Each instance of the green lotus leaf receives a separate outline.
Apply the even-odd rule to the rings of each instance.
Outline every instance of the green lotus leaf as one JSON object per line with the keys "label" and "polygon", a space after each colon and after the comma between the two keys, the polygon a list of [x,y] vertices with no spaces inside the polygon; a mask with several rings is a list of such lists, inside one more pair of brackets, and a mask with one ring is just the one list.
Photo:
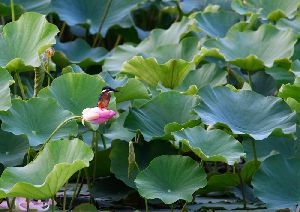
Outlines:
{"label": "green lotus leaf", "polygon": [[14,166],[21,165],[23,162],[24,156],[29,147],[28,140],[25,136],[17,136],[9,132],[6,132],[2,130],[0,130],[0,164],[3,164],[5,167],[10,166]]}
{"label": "green lotus leaf", "polygon": [[223,57],[227,61],[248,71],[254,71],[262,69],[265,67],[272,67],[275,61],[289,58],[293,55],[294,45],[296,42],[296,37],[293,35],[292,30],[280,30],[269,24],[264,24],[259,27],[257,31],[243,31],[243,32],[232,30],[227,33],[226,37],[219,39],[213,39],[209,40],[204,43],[204,48],[202,48],[203,54],[209,56]]}
{"label": "green lotus leaf", "polygon": [[59,63],[69,64],[74,63],[72,64],[77,64],[84,69],[90,66],[102,63],[102,62],[105,58],[107,54],[107,50],[105,48],[101,47],[95,48],[91,48],[88,43],[82,39],[75,39],[77,40],[65,43],[57,42],[57,43],[54,47],[56,51],[55,60],[63,60]]}
{"label": "green lotus leaf", "polygon": [[72,211],[77,212],[83,212],[81,211],[90,212],[96,212],[98,211],[95,205],[88,203],[83,203],[75,207]]}
{"label": "green lotus leaf", "polygon": [[231,26],[240,21],[240,15],[232,11],[226,10],[220,10],[216,12],[205,12],[199,13],[194,17],[197,21],[197,24],[199,28],[207,34],[212,37],[224,37],[229,29],[231,28]]}
{"label": "green lotus leaf", "polygon": [[227,72],[219,67],[214,63],[210,63],[208,64],[204,64],[201,68],[194,70],[190,71],[181,84],[178,88],[180,90],[186,90],[192,85],[196,85],[198,89],[199,89],[208,85],[214,86],[223,85],[227,83],[227,78],[226,80]]}
{"label": "green lotus leaf", "polygon": [[6,24],[3,28],[0,38],[0,66],[3,67],[10,71],[22,71],[30,69],[33,67],[39,67],[41,63],[39,56],[43,51],[55,43],[55,37],[58,32],[57,27],[46,20],[45,16],[37,13],[29,12],[22,15],[17,21]]}
{"label": "green lotus leaf", "polygon": [[276,26],[281,29],[285,29],[292,28],[295,35],[296,34],[299,38],[300,34],[300,16],[296,16],[298,17],[294,17],[296,18],[292,20],[286,19],[281,19],[277,22]]}
{"label": "green lotus leaf", "polygon": [[[152,30],[149,36],[145,39],[138,45],[134,46],[130,44],[126,44],[119,46],[115,48],[111,56],[106,59],[103,66],[103,70],[109,71],[110,72],[115,73],[120,71],[124,62],[128,60],[137,55],[143,55],[149,56],[150,53],[155,52],[159,48],[166,45],[178,44],[183,36],[190,31],[189,27],[195,23],[193,19],[182,18],[181,22],[177,22],[171,25],[170,28],[165,30],[161,29],[156,29]],[[194,47],[190,47],[191,49]],[[167,53],[170,54],[170,52]]]}
{"label": "green lotus leaf", "polygon": [[[51,0],[14,0],[15,8],[14,6],[15,10],[16,10],[16,6],[20,6],[20,9],[24,11],[41,13],[45,15],[47,15],[49,11],[51,2]],[[9,0],[1,0],[1,4],[2,2],[7,8],[10,11],[10,5],[11,1]],[[17,11],[14,12],[17,14],[21,12],[17,10]],[[9,13],[10,16],[10,12]]]}
{"label": "green lotus leaf", "polygon": [[175,122],[179,124],[184,124],[192,120],[196,120],[197,116],[191,113],[193,108],[196,104],[196,98],[192,96],[187,96],[174,91],[168,91],[160,94],[145,104],[138,108],[132,108],[129,113],[125,121],[124,126],[134,131],[139,130],[143,133],[144,139],[148,141],[154,138],[161,137],[166,134],[165,130],[165,126]]}
{"label": "green lotus leaf", "polygon": [[123,127],[124,123],[125,120],[128,114],[128,111],[121,113],[117,119],[111,125],[109,129],[105,131],[104,136],[112,141],[113,140],[119,140],[130,141],[135,137],[135,133],[132,132],[127,129],[128,128]]}
{"label": "green lotus leaf", "polygon": [[[135,180],[137,173],[138,175],[138,170],[135,169],[129,176],[128,173],[128,164],[129,146],[128,142],[126,142],[115,140],[112,144],[112,149],[110,154],[111,166],[111,172],[115,174],[116,178],[120,179],[127,185],[135,189],[134,179]],[[166,141],[162,141],[156,140],[157,141],[146,142],[139,144],[134,144],[135,158],[137,164],[139,169],[144,169],[149,165],[150,161],[157,157],[161,155],[174,155],[178,153],[178,152],[170,142]]]}
{"label": "green lotus leaf", "polygon": [[134,75],[148,84],[152,86],[156,86],[160,82],[164,87],[168,88],[172,88],[176,87],[181,84],[181,83],[188,73],[194,68],[194,64],[190,62],[185,61],[181,59],[173,59],[163,64],[159,64],[155,58],[144,58],[140,56],[135,56],[134,58],[124,63],[122,69],[122,73],[125,73]]}
{"label": "green lotus leaf", "polygon": [[205,170],[201,167],[200,167],[198,163],[189,157],[185,156],[176,155],[170,156],[164,155],[156,158],[151,161],[148,167],[139,173],[135,181],[138,191],[142,197],[149,199],[160,199],[167,204],[171,204],[181,199],[191,202],[193,198],[192,194],[198,189],[204,187],[207,183]]}
{"label": "green lotus leaf", "polygon": [[233,133],[238,134],[248,134],[256,140],[262,140],[268,137],[274,130],[279,129],[286,134],[294,133],[296,130],[296,125],[297,119],[296,114],[292,112],[288,105],[280,98],[271,96],[265,97],[252,91],[244,90],[237,92],[238,93],[232,91],[227,87],[219,87],[215,88],[205,87],[199,93],[202,101],[200,105],[195,108],[195,110],[205,124],[211,125],[210,124],[222,123],[230,127]]}
{"label": "green lotus leaf", "polygon": [[[263,161],[267,158],[273,155],[280,154],[285,157],[296,157],[300,152],[300,142],[299,138],[300,138],[299,130],[297,127],[297,131],[296,135],[297,139],[296,140],[289,138],[285,136],[270,136],[267,138],[261,141],[255,141],[257,159],[261,161]],[[253,153],[253,149],[251,141],[247,141],[243,143],[244,150],[246,154],[246,160],[249,161],[254,159]]]}
{"label": "green lotus leaf", "polygon": [[291,72],[295,75],[293,76],[300,77],[300,60],[296,59],[298,60],[293,61],[292,65],[291,66]]}
{"label": "green lotus leaf", "polygon": [[[92,0],[88,1],[82,0],[66,0],[62,1],[58,0],[52,0],[52,5],[53,11],[59,15],[61,20],[65,21],[68,25],[72,26],[77,25],[86,25],[90,26],[90,32],[93,34],[97,33],[101,22],[102,17],[105,13],[106,7],[110,0]],[[108,13],[104,22],[102,26],[101,34],[104,36],[109,28],[113,26],[118,25],[124,28],[128,28],[132,26],[133,23],[130,19],[130,11],[134,9],[140,1],[138,0],[115,0],[111,2]]]}
{"label": "green lotus leaf", "polygon": [[39,97],[45,98],[50,97],[55,98],[61,106],[65,109],[70,111],[76,115],[81,115],[83,110],[83,109],[95,107],[97,104],[99,96],[103,87],[105,86],[105,82],[98,76],[93,76],[83,73],[69,73],[61,76],[55,79],[50,86],[43,89],[39,92]]}
{"label": "green lotus leaf", "polygon": [[288,69],[290,68],[285,67],[277,66],[279,65],[274,65],[274,66],[270,68],[266,68],[265,71],[266,73],[270,75],[276,80],[278,85],[281,86],[282,84],[293,83],[295,79],[295,76],[291,70]]}
{"label": "green lotus leaf", "polygon": [[43,199],[53,197],[74,173],[83,168],[89,166],[89,161],[91,161],[93,157],[93,151],[85,144],[80,140],[76,139],[74,140],[56,140],[47,144],[43,150],[34,161],[24,167],[10,167],[5,169],[0,179],[0,198],[7,197],[22,197],[38,199]]}
{"label": "green lotus leaf", "polygon": [[9,87],[14,81],[10,74],[4,69],[0,67],[0,111],[4,110],[4,111],[8,110],[11,106],[11,100],[10,89]]}
{"label": "green lotus leaf", "polygon": [[280,155],[275,155],[266,159],[261,165],[259,169],[254,176],[252,183],[256,196],[264,202],[266,203],[268,208],[275,208],[280,209],[289,208],[292,210],[296,209],[297,205],[299,205],[300,193],[299,186],[300,188],[300,183],[299,179],[300,175],[299,169],[300,163],[300,158],[292,158],[288,159]]}
{"label": "green lotus leaf", "polygon": [[[36,146],[44,143],[44,142],[56,128],[60,124],[65,120],[73,116],[74,115],[70,112],[62,109],[53,98],[32,98],[27,101],[16,99],[12,100],[12,107],[7,111],[1,113],[0,118],[2,121],[2,129],[6,131],[11,132],[16,135],[25,134],[28,138],[29,142],[31,146]],[[76,122],[72,121],[63,127],[54,135],[53,139],[57,139],[63,137],[67,137],[71,134],[77,134],[77,126]]]}
{"label": "green lotus leaf", "polygon": [[[195,10],[202,10],[206,8],[207,6],[212,5],[217,5],[225,9],[231,9],[231,1],[233,0],[204,0],[200,1],[196,0],[181,0],[179,3],[182,10],[185,14],[187,14]],[[167,2],[171,1],[176,2],[176,0],[164,0],[162,1]]]}
{"label": "green lotus leaf", "polygon": [[214,130],[207,131],[199,126],[192,128],[187,128],[183,130],[173,133],[174,137],[177,142],[181,142],[194,152],[200,158],[205,161],[221,161],[226,163],[233,166],[236,162],[239,162],[240,158],[245,156],[242,145],[236,140],[234,138],[223,131],[218,129]]}
{"label": "green lotus leaf", "polygon": [[238,176],[237,174],[229,173],[225,173],[223,174],[216,174],[209,177],[208,180],[207,184],[204,188],[199,190],[197,193],[204,194],[206,194],[210,192],[219,191],[225,191],[237,186],[240,185],[240,181]]}
{"label": "green lotus leaf", "polygon": [[251,13],[259,13],[262,19],[265,20],[276,21],[281,18],[283,17],[287,17],[290,19],[294,17],[300,4],[300,0],[274,0],[270,1],[260,0],[249,0],[245,1],[241,0],[233,0],[232,3],[232,8],[237,12],[242,15],[248,14]]}
{"label": "green lotus leaf", "polygon": [[144,84],[140,81],[136,79],[130,78],[132,79],[128,79],[127,83],[123,86],[116,89],[120,92],[116,92],[115,95],[117,104],[118,103],[130,100],[139,99],[149,99],[149,95],[147,89]]}
{"label": "green lotus leaf", "polygon": [[[299,112],[300,108],[300,97],[299,93],[300,89],[300,84],[296,82],[297,83],[292,84],[288,84],[282,85],[279,91],[278,96],[286,100],[287,102],[294,111]],[[296,80],[299,79],[298,77]]]}

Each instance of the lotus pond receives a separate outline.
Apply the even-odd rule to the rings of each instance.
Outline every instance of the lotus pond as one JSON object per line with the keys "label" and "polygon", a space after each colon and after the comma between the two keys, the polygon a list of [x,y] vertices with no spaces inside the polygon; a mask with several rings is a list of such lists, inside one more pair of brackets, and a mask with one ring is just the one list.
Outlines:
{"label": "lotus pond", "polygon": [[300,14],[298,9],[300,0],[78,0],[0,0],[0,210],[13,211],[17,210],[58,211],[201,211],[228,210],[276,210],[299,211],[300,197],[300,131],[299,124],[300,102]]}

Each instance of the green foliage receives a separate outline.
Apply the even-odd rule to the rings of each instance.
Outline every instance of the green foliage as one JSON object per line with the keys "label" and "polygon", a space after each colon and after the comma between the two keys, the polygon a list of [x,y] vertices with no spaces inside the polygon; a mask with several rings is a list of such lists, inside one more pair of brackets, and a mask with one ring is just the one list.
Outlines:
{"label": "green foliage", "polygon": [[[92,211],[101,210],[142,210],[144,201],[146,210],[160,210],[170,203],[172,208],[194,211],[211,210],[222,208],[237,209],[288,208],[294,210],[299,203],[299,192],[298,173],[300,145],[299,139],[300,85],[299,0],[143,0],[63,0],[1,0],[0,7],[0,173],[0,202],[8,197],[24,197],[35,199],[54,197],[64,184],[69,183],[66,195],[68,201],[71,197],[74,183],[78,182],[77,191],[69,208],[64,203],[64,198],[57,198],[56,210]],[[84,184],[81,190],[81,182],[87,184],[91,204],[81,204],[82,195],[87,195]],[[105,103],[100,101],[109,101],[108,108],[96,107]],[[109,89],[101,90],[107,85],[115,90],[107,94]]]}

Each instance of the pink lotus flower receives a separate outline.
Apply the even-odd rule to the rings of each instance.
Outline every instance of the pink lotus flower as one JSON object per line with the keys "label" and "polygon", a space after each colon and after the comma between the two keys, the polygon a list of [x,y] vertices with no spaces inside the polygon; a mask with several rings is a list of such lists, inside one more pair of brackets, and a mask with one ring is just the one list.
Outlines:
{"label": "pink lotus flower", "polygon": [[[39,200],[35,201],[36,200],[30,200],[29,203],[29,209],[33,209],[39,211],[45,211],[49,210],[49,209],[52,204],[52,200],[44,201]],[[15,203],[16,209],[22,211],[27,211],[27,203],[26,198],[18,198],[20,197],[16,198]]]}
{"label": "pink lotus flower", "polygon": [[95,107],[93,108],[87,108],[82,111],[82,123],[84,124],[85,121],[94,124],[98,124],[103,123],[110,119],[116,115],[116,112],[112,110],[110,110],[103,108]]}
{"label": "pink lotus flower", "polygon": [[[35,201],[36,200],[30,200],[29,203],[29,209],[31,209],[39,211],[45,211],[49,210],[49,209],[52,204],[52,200],[43,201],[39,200]],[[27,203],[26,198],[23,198],[17,197],[15,201],[15,208],[19,211],[27,211]],[[6,201],[4,200],[0,205],[0,210],[3,209],[8,209],[8,206]],[[55,203],[54,203],[55,205],[57,204]]]}

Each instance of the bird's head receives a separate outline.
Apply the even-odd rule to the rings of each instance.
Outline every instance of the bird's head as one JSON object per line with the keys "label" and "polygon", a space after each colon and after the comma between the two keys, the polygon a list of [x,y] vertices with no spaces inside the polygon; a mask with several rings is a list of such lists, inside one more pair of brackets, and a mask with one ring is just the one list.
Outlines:
{"label": "bird's head", "polygon": [[108,86],[106,86],[102,88],[102,92],[100,93],[104,94],[102,93],[107,93],[110,92],[108,93],[113,92],[118,92],[118,91]]}

